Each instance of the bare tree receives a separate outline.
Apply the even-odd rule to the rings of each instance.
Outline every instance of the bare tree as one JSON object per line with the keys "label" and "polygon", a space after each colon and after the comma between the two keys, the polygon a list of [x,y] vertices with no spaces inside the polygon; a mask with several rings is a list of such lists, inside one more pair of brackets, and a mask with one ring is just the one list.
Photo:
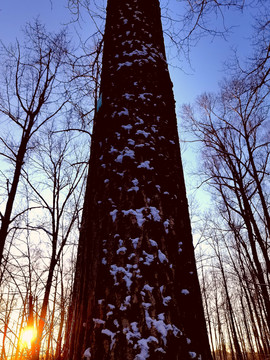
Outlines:
{"label": "bare tree", "polygon": [[[44,291],[43,298],[39,314],[35,315],[38,317],[37,336],[38,339],[33,350],[32,359],[38,359],[41,346],[42,336],[46,318],[50,297],[51,290],[54,279],[55,268],[59,263],[65,247],[74,232],[78,227],[80,208],[81,195],[83,191],[83,184],[87,162],[87,154],[82,150],[83,146],[78,146],[78,135],[72,136],[71,132],[58,133],[52,127],[48,129],[41,131],[41,137],[36,142],[38,145],[36,151],[30,156],[31,162],[29,172],[24,171],[22,175],[32,193],[31,197],[31,202],[34,207],[38,207],[43,209],[43,215],[32,219],[32,221],[27,227],[31,230],[39,233],[42,238],[44,244],[48,242],[49,246],[47,275],[44,284]],[[82,145],[82,137],[80,137],[80,145]]]}
{"label": "bare tree", "polygon": [[[269,21],[267,16],[260,19],[257,25],[261,32],[257,37],[257,42],[252,55],[246,62],[244,67],[240,67],[240,61],[233,61],[230,70],[233,74],[231,78],[223,81],[219,94],[204,94],[199,97],[195,106],[185,105],[183,109],[183,118],[195,136],[195,141],[200,141],[202,152],[203,166],[200,170],[204,182],[208,184],[217,210],[220,217],[219,221],[213,218],[208,224],[221,239],[217,247],[216,255],[220,254],[220,247],[223,247],[223,255],[227,254],[234,280],[241,294],[227,313],[228,333],[234,343],[236,336],[243,354],[247,354],[247,341],[252,351],[258,350],[258,357],[263,358],[269,354],[269,346],[268,341],[270,326],[270,314],[269,249],[270,233],[269,210],[269,157],[270,153],[269,120]],[[221,260],[219,266],[223,280],[227,277],[222,270],[225,260]],[[214,236],[209,233],[207,237],[210,244],[216,236]],[[225,298],[229,299],[228,292],[223,284]],[[237,320],[231,317],[230,313],[238,313]],[[245,331],[240,323],[245,323]]]}
{"label": "bare tree", "polygon": [[1,156],[5,158],[10,165],[11,178],[6,176],[6,171],[1,171],[2,183],[6,183],[6,189],[2,188],[2,195],[5,200],[4,209],[1,213],[0,244],[0,264],[2,260],[4,247],[11,223],[20,215],[12,212],[20,178],[24,164],[27,160],[27,154],[35,145],[31,140],[44,124],[56,117],[66,105],[69,99],[69,95],[63,84],[59,80],[59,76],[62,72],[68,47],[66,36],[63,31],[55,35],[46,34],[45,30],[37,21],[34,24],[26,26],[26,34],[25,43],[22,47],[18,42],[15,47],[3,48],[4,53],[2,57],[4,67],[2,71],[2,81],[0,99],[0,109],[2,126],[5,126],[6,130],[1,136]]}

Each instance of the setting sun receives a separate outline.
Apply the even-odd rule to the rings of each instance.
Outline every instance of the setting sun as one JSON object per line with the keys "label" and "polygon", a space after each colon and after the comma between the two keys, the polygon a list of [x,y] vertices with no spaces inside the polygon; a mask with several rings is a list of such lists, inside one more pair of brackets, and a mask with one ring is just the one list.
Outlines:
{"label": "setting sun", "polygon": [[37,332],[36,328],[32,327],[25,327],[27,328],[23,329],[21,337],[21,346],[24,347],[28,347],[30,350],[32,341],[36,338],[37,334]]}

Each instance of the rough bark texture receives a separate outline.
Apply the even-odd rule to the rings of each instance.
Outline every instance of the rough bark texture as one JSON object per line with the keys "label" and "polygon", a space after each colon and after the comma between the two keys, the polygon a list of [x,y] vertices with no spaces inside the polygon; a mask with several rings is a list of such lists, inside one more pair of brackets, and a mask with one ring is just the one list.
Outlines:
{"label": "rough bark texture", "polygon": [[173,92],[166,61],[158,0],[108,0],[107,19],[105,32],[101,94],[95,119],[89,174],[80,240],[72,308],[70,314],[65,353],[65,359],[81,359],[86,349],[91,353],[91,360],[113,359],[117,360],[170,359],[211,359],[196,269],[179,146]]}

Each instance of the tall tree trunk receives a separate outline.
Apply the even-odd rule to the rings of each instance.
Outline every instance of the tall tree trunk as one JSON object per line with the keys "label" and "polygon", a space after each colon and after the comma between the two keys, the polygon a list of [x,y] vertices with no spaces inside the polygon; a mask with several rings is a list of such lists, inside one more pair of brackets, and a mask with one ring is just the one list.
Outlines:
{"label": "tall tree trunk", "polygon": [[71,319],[68,332],[65,359],[80,359],[86,349],[91,353],[91,359],[170,359],[211,359],[195,262],[177,130],[174,99],[165,54],[160,11],[158,0],[135,0],[128,2],[120,0],[108,0],[107,19],[104,40],[103,66],[101,82],[101,92],[95,119],[90,160],[90,168],[80,240]]}

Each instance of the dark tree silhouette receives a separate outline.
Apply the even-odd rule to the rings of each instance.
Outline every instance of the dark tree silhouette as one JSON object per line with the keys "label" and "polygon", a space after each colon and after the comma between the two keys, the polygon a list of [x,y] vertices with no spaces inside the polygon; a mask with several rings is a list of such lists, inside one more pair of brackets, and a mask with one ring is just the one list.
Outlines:
{"label": "dark tree silhouette", "polygon": [[0,90],[0,114],[4,121],[9,121],[7,128],[11,128],[18,138],[10,140],[6,134],[0,136],[0,156],[10,162],[13,166],[11,179],[6,178],[5,172],[1,173],[8,185],[4,195],[4,210],[0,214],[0,266],[2,262],[5,244],[9,234],[11,225],[19,215],[23,214],[26,210],[19,214],[14,215],[14,205],[20,181],[21,176],[28,153],[33,146],[32,139],[46,123],[50,122],[55,116],[61,112],[70,99],[67,91],[59,81],[58,77],[66,62],[68,45],[66,35],[63,31],[58,34],[47,34],[44,27],[37,21],[32,24],[28,24],[25,29],[27,45],[21,46],[17,42],[17,48],[4,48],[4,55],[2,60],[6,67],[2,75],[3,79]]}
{"label": "dark tree silhouette", "polygon": [[79,245],[73,297],[67,328],[65,359],[78,359],[84,356],[93,359],[202,359],[211,359],[197,275],[180,153],[173,93],[166,60],[159,4],[158,0],[135,0],[131,1],[109,0],[107,7],[107,18],[104,39],[103,65],[100,94],[95,117],[91,149],[90,166]]}

